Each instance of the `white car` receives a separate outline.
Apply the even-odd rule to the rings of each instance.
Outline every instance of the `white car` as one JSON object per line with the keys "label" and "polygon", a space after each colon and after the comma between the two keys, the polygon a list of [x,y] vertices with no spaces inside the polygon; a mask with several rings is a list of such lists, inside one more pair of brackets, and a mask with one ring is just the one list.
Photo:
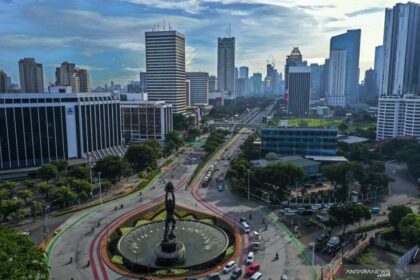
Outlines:
{"label": "white car", "polygon": [[255,254],[253,252],[249,252],[246,260],[246,264],[251,264],[253,263],[255,258]]}
{"label": "white car", "polygon": [[232,260],[233,261],[228,262],[225,266],[223,270],[224,273],[228,273],[233,270],[236,266],[236,262]]}

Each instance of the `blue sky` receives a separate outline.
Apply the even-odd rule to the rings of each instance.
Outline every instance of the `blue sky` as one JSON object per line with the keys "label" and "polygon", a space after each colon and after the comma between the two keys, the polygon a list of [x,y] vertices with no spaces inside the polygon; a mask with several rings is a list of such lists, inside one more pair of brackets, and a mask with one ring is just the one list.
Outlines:
{"label": "blue sky", "polygon": [[265,77],[265,62],[274,60],[278,69],[282,72],[285,58],[294,46],[299,46],[304,57],[307,61],[321,63],[328,54],[330,37],[344,32],[348,29],[362,28],[362,33],[360,67],[362,80],[366,69],[373,66],[374,54],[374,47],[382,43],[384,15],[384,8],[393,6],[397,1],[379,0],[318,0],[134,0],[0,0],[0,68],[6,71],[16,82],[18,78],[17,60],[24,57],[33,57],[44,66],[45,82],[54,81],[54,68],[63,61],[75,62],[79,67],[89,68],[93,86],[102,85],[112,80],[122,83],[138,78],[138,72],[144,70],[144,31],[150,30],[159,23],[160,29],[170,21],[172,28],[186,35],[186,50],[187,70],[216,72],[217,37],[226,36],[227,27],[230,23],[232,36],[236,36],[236,66],[250,66],[250,73],[262,72]]}

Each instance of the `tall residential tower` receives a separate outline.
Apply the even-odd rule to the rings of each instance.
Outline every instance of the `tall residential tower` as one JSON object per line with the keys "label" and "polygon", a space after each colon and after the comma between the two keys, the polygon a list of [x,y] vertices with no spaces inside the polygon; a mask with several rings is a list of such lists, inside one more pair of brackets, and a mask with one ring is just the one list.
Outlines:
{"label": "tall residential tower", "polygon": [[21,92],[24,93],[44,93],[43,74],[43,68],[42,64],[36,62],[34,58],[25,58],[20,60],[19,60],[18,64],[19,68],[19,73]]}

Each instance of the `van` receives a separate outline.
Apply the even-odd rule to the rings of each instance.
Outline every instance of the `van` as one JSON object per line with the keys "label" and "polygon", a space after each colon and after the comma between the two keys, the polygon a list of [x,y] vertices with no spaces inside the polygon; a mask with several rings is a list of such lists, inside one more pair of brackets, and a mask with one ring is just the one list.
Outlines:
{"label": "van", "polygon": [[250,232],[250,228],[248,224],[246,222],[242,222],[241,225],[241,226],[245,233],[249,233]]}
{"label": "van", "polygon": [[256,273],[252,275],[249,279],[250,280],[262,280],[262,273],[260,272],[256,272]]}
{"label": "van", "polygon": [[258,250],[260,247],[260,242],[256,241],[253,241],[252,244],[252,249],[254,250]]}

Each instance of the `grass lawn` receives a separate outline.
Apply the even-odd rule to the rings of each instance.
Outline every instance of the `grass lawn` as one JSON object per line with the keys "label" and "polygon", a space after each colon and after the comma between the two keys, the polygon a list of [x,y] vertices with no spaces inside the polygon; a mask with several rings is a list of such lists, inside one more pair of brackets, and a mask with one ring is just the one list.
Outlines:
{"label": "grass lawn", "polygon": [[294,118],[288,120],[288,124],[289,126],[298,127],[327,127],[338,127],[343,121],[342,119],[338,119],[318,118]]}

